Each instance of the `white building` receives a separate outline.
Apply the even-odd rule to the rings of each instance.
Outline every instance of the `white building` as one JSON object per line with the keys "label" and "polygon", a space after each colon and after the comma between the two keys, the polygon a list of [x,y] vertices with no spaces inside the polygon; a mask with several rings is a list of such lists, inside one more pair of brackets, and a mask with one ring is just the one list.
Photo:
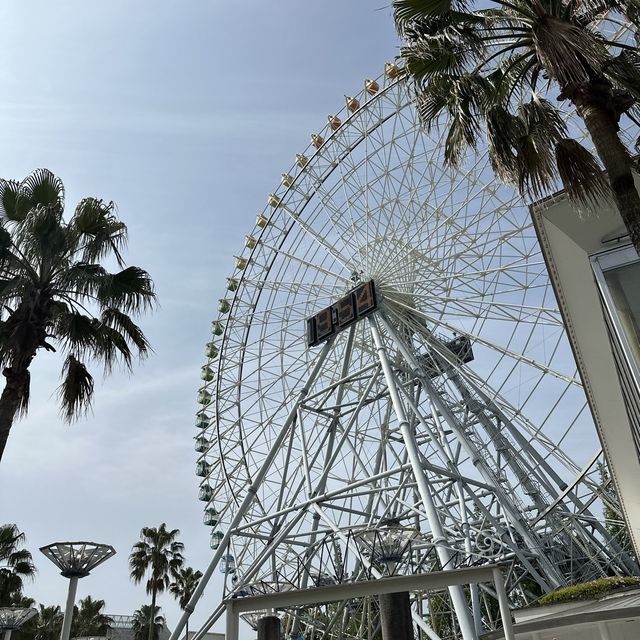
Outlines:
{"label": "white building", "polygon": [[594,419],[630,531],[636,553],[640,558],[640,259],[631,245],[620,216],[612,204],[603,204],[596,214],[579,211],[569,203],[565,194],[559,194],[533,205],[531,212],[572,347]]}

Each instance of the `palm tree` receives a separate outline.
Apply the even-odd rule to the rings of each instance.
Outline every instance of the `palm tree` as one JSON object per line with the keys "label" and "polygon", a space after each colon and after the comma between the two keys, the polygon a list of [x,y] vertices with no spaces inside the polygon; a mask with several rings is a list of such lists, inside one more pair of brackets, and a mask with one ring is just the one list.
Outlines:
{"label": "palm tree", "polygon": [[146,592],[152,596],[151,605],[148,611],[150,617],[148,626],[149,634],[148,640],[152,640],[153,622],[151,618],[156,613],[156,595],[168,589],[172,578],[176,578],[184,560],[182,553],[184,545],[176,540],[180,533],[178,529],[168,531],[164,522],[159,528],[145,527],[140,532],[141,541],[134,544],[129,559],[130,575],[135,584],[142,581],[148,572],[149,576],[146,585]]}
{"label": "palm tree", "polygon": [[58,640],[62,629],[63,621],[64,616],[59,606],[52,606],[46,607],[40,603],[40,610],[39,610],[35,636],[35,640]]}
{"label": "palm tree", "polygon": [[10,606],[15,598],[21,595],[24,579],[34,579],[36,571],[31,554],[28,550],[21,548],[25,541],[25,536],[14,523],[0,526],[0,606]]}
{"label": "palm tree", "polygon": [[[483,130],[494,172],[502,180],[517,186],[521,193],[539,197],[554,187],[559,176],[571,200],[586,202],[611,194],[636,249],[640,254],[640,198],[632,176],[633,160],[621,136],[618,123],[624,114],[638,124],[637,115],[640,99],[640,52],[628,43],[611,41],[607,36],[605,17],[626,25],[633,33],[640,24],[640,4],[635,0],[489,0],[482,9],[473,7],[473,0],[394,0],[394,18],[404,44],[401,54],[417,92],[417,108],[422,121],[429,128],[445,113],[448,127],[444,156],[451,165],[460,162],[466,147],[476,147]],[[598,159],[573,138],[554,101],[555,97],[560,101],[569,101],[581,118],[593,142]],[[607,172],[603,176],[598,158]]]}
{"label": "palm tree", "polygon": [[[102,363],[107,373],[119,362],[131,369],[134,355],[147,356],[150,344],[132,317],[152,307],[155,301],[153,284],[147,272],[135,266],[125,267],[121,252],[127,241],[127,228],[116,216],[114,203],[94,198],[83,198],[68,222],[64,220],[64,190],[62,182],[47,169],[38,169],[21,181],[0,180],[0,361],[6,381],[0,400],[0,460],[14,419],[28,409],[30,379],[29,368],[39,350],[60,351],[65,357],[62,383],[58,390],[63,417],[69,421],[89,409],[94,391],[93,379],[85,365],[86,360]],[[99,263],[105,259],[113,259],[120,269],[112,274]]]}
{"label": "palm tree", "polygon": [[[203,574],[198,570],[194,570],[189,566],[178,571],[173,582],[169,585],[169,590],[178,601],[180,607],[184,612]],[[185,636],[188,640],[188,619],[187,617]]]}
{"label": "palm tree", "polygon": [[72,622],[72,637],[105,636],[112,622],[111,618],[102,612],[105,605],[105,600],[93,600],[90,595],[79,601],[79,607],[74,607],[74,612]]}
{"label": "palm tree", "polygon": [[158,640],[160,631],[165,624],[165,618],[160,613],[160,607],[147,605],[143,605],[133,613],[133,619],[132,628],[134,632],[134,640]]}

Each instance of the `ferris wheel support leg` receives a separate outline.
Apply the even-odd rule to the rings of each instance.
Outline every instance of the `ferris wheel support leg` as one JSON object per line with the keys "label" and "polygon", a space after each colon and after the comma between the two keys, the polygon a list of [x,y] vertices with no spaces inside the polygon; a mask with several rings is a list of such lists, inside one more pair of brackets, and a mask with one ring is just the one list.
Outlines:
{"label": "ferris wheel support leg", "polygon": [[[497,404],[472,378],[466,376],[465,381],[480,397],[489,409],[499,417],[517,443],[555,483],[566,495],[581,513],[586,513],[587,516],[592,517],[588,508],[575,492],[570,490],[566,483],[555,470],[545,457],[540,454],[523,435]],[[603,537],[614,551],[623,565],[631,573],[638,572],[638,566],[626,553],[597,518],[592,518],[591,523]],[[555,489],[549,493],[557,500],[560,496]],[[607,549],[600,545],[602,551],[606,554]]]}
{"label": "ferris wheel support leg", "polygon": [[[496,495],[511,523],[526,542],[529,549],[542,551],[540,542],[535,534],[528,526],[522,515],[493,477],[482,456],[473,444],[469,440],[462,427],[436,389],[429,376],[423,375],[420,377],[436,409],[440,412],[460,443],[465,449],[486,483],[494,487]],[[381,315],[380,320],[409,365],[419,370],[420,366],[403,341],[397,334],[385,317]],[[543,552],[537,558],[545,570],[547,580],[554,589],[565,584],[564,578],[559,570]],[[393,379],[393,373],[390,369],[390,375]]]}
{"label": "ferris wheel support leg", "polygon": [[[462,519],[462,527],[464,535],[465,552],[471,557],[473,551],[470,536],[470,527],[468,519],[467,510],[463,497],[464,493],[462,484],[459,480],[456,485],[459,501],[459,508]],[[476,582],[469,584],[473,619],[476,632],[479,636],[482,632],[482,625],[478,586]]]}
{"label": "ferris wheel support leg", "polygon": [[[446,540],[440,520],[432,498],[431,489],[425,476],[415,438],[410,428],[409,422],[396,385],[391,366],[374,317],[370,317],[369,322],[372,335],[387,383],[390,396],[399,424],[402,436],[427,517],[432,531],[434,544],[441,563],[444,570],[451,570],[453,555],[450,548],[446,544]],[[458,586],[449,587],[449,591],[464,640],[477,640],[472,616],[466,601],[462,587]]]}
{"label": "ferris wheel support leg", "polygon": [[501,618],[503,625],[504,636],[505,640],[515,640],[515,636],[511,618],[511,613],[505,587],[504,579],[500,568],[495,568],[492,572],[496,592],[498,599]]}
{"label": "ferris wheel support leg", "polygon": [[[338,388],[336,396],[336,408],[329,428],[330,432],[329,435],[323,469],[323,473],[315,488],[311,494],[315,496],[323,493],[325,489],[330,463],[333,453],[336,431],[338,423],[341,405],[345,390],[345,385],[341,384]],[[355,324],[350,329],[344,353],[343,362],[341,370],[341,380],[345,379],[348,375],[351,362],[351,358],[355,333]],[[309,542],[309,548],[311,549],[315,543],[320,522],[320,517],[318,513],[314,513],[313,517],[311,534]],[[305,555],[305,562],[306,568],[302,579],[301,588],[307,588],[310,571],[311,553],[308,551]],[[292,634],[293,637],[299,631],[300,623],[300,616],[296,610],[293,623]]]}
{"label": "ferris wheel support leg", "polygon": [[296,419],[299,404],[304,400],[321,370],[325,360],[333,344],[333,340],[329,340],[325,344],[317,359],[313,369],[299,394],[294,406],[285,421],[261,467],[255,476],[251,486],[247,489],[247,493],[221,541],[220,545],[200,581],[189,602],[184,609],[185,611],[171,635],[169,640],[178,640],[183,629],[200,598],[222,556],[225,551],[234,530],[244,516],[256,497],[258,489],[261,485],[290,429]]}

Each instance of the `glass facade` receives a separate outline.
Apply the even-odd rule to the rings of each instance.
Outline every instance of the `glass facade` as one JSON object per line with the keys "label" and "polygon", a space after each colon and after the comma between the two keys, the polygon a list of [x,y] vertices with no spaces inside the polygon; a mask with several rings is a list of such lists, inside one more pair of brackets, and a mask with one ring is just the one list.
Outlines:
{"label": "glass facade", "polygon": [[627,246],[604,253],[593,257],[594,272],[598,281],[605,305],[610,317],[636,383],[640,387],[640,260],[633,247]]}

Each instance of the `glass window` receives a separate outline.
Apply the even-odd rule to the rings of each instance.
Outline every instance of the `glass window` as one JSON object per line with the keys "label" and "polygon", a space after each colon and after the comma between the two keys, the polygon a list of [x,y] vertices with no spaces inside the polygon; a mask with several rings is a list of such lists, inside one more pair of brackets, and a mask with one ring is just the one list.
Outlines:
{"label": "glass window", "polygon": [[632,247],[624,247],[593,257],[594,271],[602,292],[604,300],[614,323],[617,332],[637,381],[640,373],[640,259]]}
{"label": "glass window", "polygon": [[613,305],[617,314],[621,329],[624,331],[626,338],[637,362],[640,363],[640,261],[632,264],[604,271],[603,275],[609,291]]}

